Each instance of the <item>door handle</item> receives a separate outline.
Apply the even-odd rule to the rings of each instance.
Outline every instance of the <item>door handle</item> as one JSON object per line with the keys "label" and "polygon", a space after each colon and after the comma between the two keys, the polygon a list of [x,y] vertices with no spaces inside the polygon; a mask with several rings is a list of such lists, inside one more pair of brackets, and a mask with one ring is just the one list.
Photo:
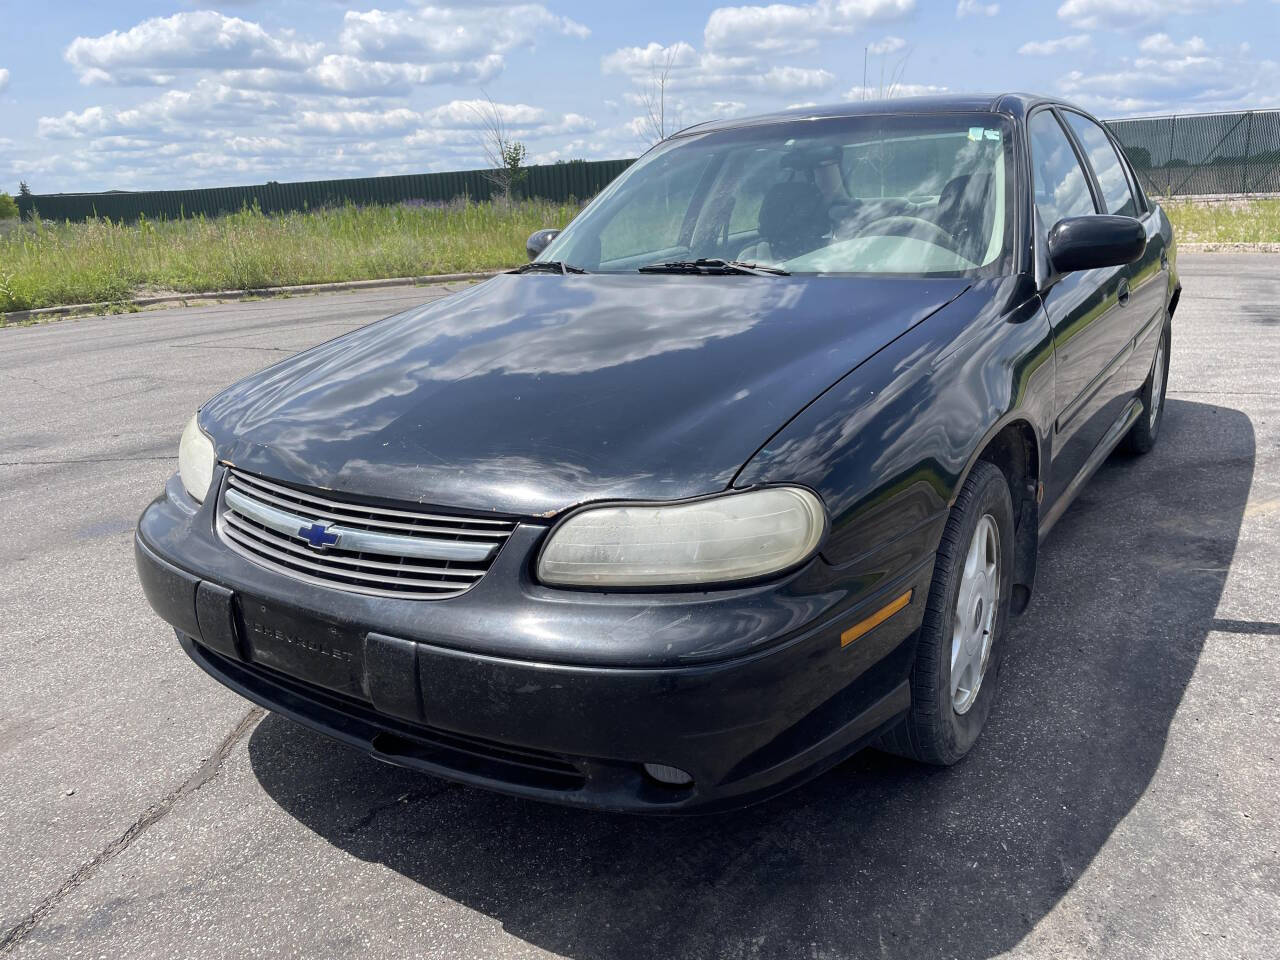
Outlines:
{"label": "door handle", "polygon": [[1127,278],[1122,278],[1118,286],[1117,296],[1119,304],[1123,306],[1128,304],[1130,297],[1130,285]]}
{"label": "door handle", "polygon": [[1160,256],[1160,264],[1162,270],[1167,270],[1169,267],[1169,262],[1167,250],[1162,249]]}

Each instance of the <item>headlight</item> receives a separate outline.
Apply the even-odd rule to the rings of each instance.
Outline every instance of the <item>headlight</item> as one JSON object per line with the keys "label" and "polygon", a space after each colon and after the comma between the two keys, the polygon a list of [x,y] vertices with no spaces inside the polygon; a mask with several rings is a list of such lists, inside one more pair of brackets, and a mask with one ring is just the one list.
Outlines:
{"label": "headlight", "polygon": [[215,459],[215,451],[212,443],[199,427],[196,415],[194,414],[185,427],[181,438],[179,452],[179,474],[184,487],[189,495],[202,503],[212,482]]}
{"label": "headlight", "polygon": [[811,556],[822,538],[826,521],[824,506],[815,494],[800,487],[771,487],[683,503],[660,505],[616,505],[584,509],[567,517],[552,532],[538,559],[538,577],[547,584],[587,586],[692,586],[766,576],[790,568]]}

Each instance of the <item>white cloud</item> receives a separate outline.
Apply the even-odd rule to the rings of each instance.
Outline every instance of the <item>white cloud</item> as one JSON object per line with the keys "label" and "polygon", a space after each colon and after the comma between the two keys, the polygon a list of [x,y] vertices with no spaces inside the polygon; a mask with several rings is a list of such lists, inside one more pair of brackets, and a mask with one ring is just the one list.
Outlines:
{"label": "white cloud", "polygon": [[[653,130],[647,107],[662,77],[666,95],[665,127],[677,129],[696,122],[769,107],[789,99],[803,102],[836,86],[837,74],[807,58],[788,63],[788,55],[811,51],[825,36],[848,33],[871,22],[901,18],[914,10],[916,0],[817,0],[806,4],[773,4],[715,8],[706,20],[702,50],[683,40],[665,44],[656,42],[616,49],[600,59],[603,74],[624,76],[634,87],[622,100],[643,111],[607,134],[649,141]],[[889,36],[870,45],[879,53],[894,52],[906,46],[901,38]],[[722,92],[736,97],[732,100],[711,100],[710,95]],[[746,94],[751,104],[735,98]],[[701,97],[689,95],[695,91],[705,92]]]}
{"label": "white cloud", "polygon": [[[121,95],[39,117],[34,126],[39,138],[64,141],[55,149],[6,150],[0,169],[7,176],[27,172],[55,189],[139,188],[236,182],[248,179],[309,179],[476,167],[483,163],[475,101],[456,99],[430,108],[406,99],[425,84],[449,84],[474,88],[496,77],[505,67],[505,56],[549,33],[579,39],[589,30],[534,3],[476,2],[421,5],[395,14],[349,14],[337,35],[315,44],[314,38],[205,10],[155,18],[96,37],[78,37],[66,47],[65,58],[82,82],[109,85],[163,86],[164,91],[137,101]],[[594,132],[596,121],[578,112],[554,113],[525,103],[498,104],[512,135],[527,143],[532,155]],[[610,155],[626,155],[605,137],[588,143]]]}
{"label": "white cloud", "polygon": [[1030,41],[1019,47],[1018,53],[1024,55],[1053,55],[1067,51],[1081,49],[1089,45],[1091,39],[1089,34],[1075,34],[1047,41]]}
{"label": "white cloud", "polygon": [[598,155],[604,148],[603,143],[579,138],[568,142],[557,148],[541,152],[530,157],[533,164],[552,164],[563,161],[569,161],[577,159],[586,159],[594,155]]}
{"label": "white cloud", "polygon": [[68,110],[61,117],[43,116],[39,118],[37,126],[38,136],[43,137],[59,138],[83,136],[89,134],[104,133],[111,125],[111,118],[103,107],[94,106],[77,113]]}
{"label": "white cloud", "polygon": [[628,75],[634,79],[643,79],[648,77],[651,71],[662,68],[669,60],[674,70],[697,66],[702,58],[693,46],[683,41],[667,46],[653,42],[644,47],[627,47],[618,49],[602,58],[601,65],[603,73],[615,73]]}
{"label": "white cloud", "polygon": [[1111,70],[1096,74],[1073,70],[1060,80],[1058,86],[1061,91],[1106,117],[1143,113],[1200,112],[1246,108],[1267,108],[1280,105],[1280,66],[1275,60],[1251,60],[1233,50],[1230,55],[1203,54],[1142,56],[1132,59],[1120,59]]}
{"label": "white cloud", "polygon": [[873,55],[888,55],[899,51],[905,48],[906,42],[903,38],[895,36],[887,36],[880,40],[869,44],[867,48],[868,52]]}
{"label": "white cloud", "polygon": [[[483,115],[489,108],[488,102],[480,99],[454,100],[426,111],[422,115],[424,123],[433,127],[450,128],[478,128],[484,125]],[[528,127],[544,123],[547,115],[543,109],[524,104],[494,103],[494,107],[508,127]]]}
{"label": "white cloud", "polygon": [[[846,87],[862,78],[859,49],[897,63],[916,44],[903,21],[918,9],[937,11],[913,0],[728,0],[696,21],[691,34],[672,34],[655,44],[642,32],[634,46],[601,49],[601,77],[566,76],[567,67],[538,47],[574,47],[589,30],[560,14],[556,0],[407,0],[338,6],[331,16],[307,18],[288,31],[262,6],[238,5],[233,16],[207,11],[191,0],[180,14],[124,20],[117,30],[64,43],[70,72],[84,83],[140,88],[51,101],[57,105],[0,144],[0,180],[28,179],[41,190],[164,187],[469,168],[482,163],[472,92],[483,86],[511,101],[499,105],[509,128],[538,160],[633,155],[642,142],[643,93],[670,59],[667,110],[681,125],[839,99],[881,96],[879,85]],[[1017,47],[1023,57],[1061,57],[1057,91],[1106,116],[1280,105],[1280,66],[1270,47],[1244,33],[1218,41],[1207,23],[1237,0],[1054,0],[1060,25]],[[983,14],[1018,10],[1002,0],[956,0],[951,50],[991,28]],[[889,83],[898,70],[883,71],[893,97],[947,92],[940,83]],[[539,98],[548,75],[568,84],[568,101]],[[917,58],[905,80],[947,79]],[[495,83],[518,57],[526,75]],[[927,62],[950,55],[922,37]],[[1178,18],[1196,11],[1210,13],[1193,25]],[[986,68],[993,82],[1008,65]],[[654,16],[651,30],[670,29]],[[604,24],[608,9],[592,14]],[[10,78],[0,69],[0,91]]]}
{"label": "white cloud", "polygon": [[1231,5],[1238,5],[1242,0],[1065,0],[1058,9],[1057,14],[1059,18],[1083,29],[1094,29],[1100,26],[1127,26],[1160,21],[1171,15],[1184,15],[1202,13]]}
{"label": "white cloud", "polygon": [[199,131],[211,126],[245,126],[269,118],[279,124],[281,113],[288,113],[289,101],[271,93],[237,89],[209,80],[201,80],[192,90],[172,90],[160,96],[126,108],[89,107],[80,112],[68,111],[59,117],[41,116],[37,123],[37,134],[43,138],[75,138],[105,134],[163,133],[168,136],[176,135],[184,125],[190,125]]}
{"label": "white cloud", "polygon": [[422,114],[404,107],[378,111],[304,111],[298,119],[297,126],[302,132],[329,136],[356,136],[363,137],[392,134],[407,134],[423,122]]}
{"label": "white cloud", "polygon": [[194,11],[146,20],[126,31],[115,31],[95,38],[76,37],[63,54],[85,83],[170,83],[174,70],[254,68],[263,67],[302,69],[319,55],[320,45],[301,42],[287,32],[274,35],[255,23],[209,11]]}
{"label": "white cloud", "polygon": [[6,68],[0,68],[0,94],[8,87],[10,76],[10,71]]}
{"label": "white cloud", "polygon": [[943,85],[908,83],[899,83],[886,88],[857,85],[849,89],[843,95],[843,99],[848,100],[893,99],[901,97],[926,96],[946,93],[950,92],[949,88]]}
{"label": "white cloud", "polygon": [[671,63],[669,90],[708,89],[712,88],[748,90],[782,96],[831,88],[836,75],[823,68],[780,65],[764,68],[754,57],[742,56],[729,57],[713,53],[701,53],[682,41],[670,46],[652,43],[644,47],[622,48],[602,57],[602,71],[607,74],[623,74],[639,86],[648,83],[656,71]]}
{"label": "white cloud", "polygon": [[596,126],[595,121],[581,114],[571,112],[561,115],[556,121],[545,121],[527,130],[516,127],[515,135],[520,137],[531,136],[566,135],[593,131]]}
{"label": "white cloud", "polygon": [[421,63],[474,59],[492,53],[505,53],[519,46],[530,44],[539,32],[550,30],[581,39],[589,35],[587,27],[566,18],[554,15],[540,4],[520,4],[496,12],[481,5],[463,7],[427,6],[416,11],[404,10],[388,12],[376,9],[365,12],[347,10],[339,41],[346,52],[364,59]]}
{"label": "white cloud", "polygon": [[704,43],[707,50],[722,53],[791,53],[812,49],[824,34],[849,32],[867,23],[902,18],[914,10],[916,0],[819,0],[809,4],[790,4],[776,3],[760,6],[721,7],[711,11],[704,29]]}
{"label": "white cloud", "polygon": [[1140,43],[1140,49],[1145,52],[1156,54],[1175,55],[1189,55],[1203,53],[1207,48],[1205,41],[1198,36],[1193,36],[1181,43],[1175,43],[1168,34],[1161,32],[1145,37]]}
{"label": "white cloud", "polygon": [[[381,110],[307,110],[297,120],[297,129],[304,134],[343,137],[380,137],[403,135],[410,146],[440,144],[461,133],[473,133],[485,127],[484,113],[490,108],[487,101],[476,99],[464,100],[458,99],[421,112],[403,107]],[[494,103],[510,133],[516,137],[563,135],[586,132],[594,129],[594,122],[581,114],[552,115],[543,109],[524,104]]]}
{"label": "white cloud", "polygon": [[958,0],[956,11],[957,18],[962,18],[970,16],[984,16],[993,17],[999,13],[1000,7],[998,3],[983,4],[976,0]]}
{"label": "white cloud", "polygon": [[[173,91],[124,110],[98,106],[40,119],[41,136],[71,140],[39,155],[4,160],[10,174],[71,183],[77,188],[187,186],[279,179],[315,179],[474,168],[484,164],[478,109],[487,101],[459,99],[421,110],[355,99],[283,97],[273,101],[266,93],[234,90],[204,80],[192,92]],[[498,103],[511,134],[528,143],[532,156],[576,139],[585,144],[565,156],[625,156],[635,149],[604,137],[581,141],[595,129],[595,121],[579,113],[556,113],[524,103]]]}
{"label": "white cloud", "polygon": [[218,75],[221,81],[234,87],[296,93],[337,94],[348,96],[374,96],[407,95],[414,86],[447,83],[461,85],[487,83],[502,71],[504,64],[501,55],[489,54],[472,61],[456,61],[433,64],[396,63],[364,60],[345,54],[331,54],[299,74],[271,69],[225,71]]}
{"label": "white cloud", "polygon": [[807,68],[792,66],[780,66],[771,68],[758,78],[749,79],[748,86],[754,89],[766,91],[776,94],[787,94],[802,91],[828,89],[835,81],[835,76],[830,71],[819,68]]}
{"label": "white cloud", "polygon": [[270,31],[256,23],[210,11],[197,11],[143,21],[130,29],[93,38],[77,37],[64,53],[84,84],[173,86],[180,75],[195,73],[214,77],[230,86],[286,92],[367,96],[408,94],[414,86],[434,84],[477,85],[493,80],[505,67],[504,55],[516,47],[532,45],[537,36],[549,30],[581,39],[590,33],[585,26],[553,14],[540,4],[509,5],[427,6],[416,10],[347,12],[337,40],[342,52],[328,52],[323,44],[300,41],[292,31]]}

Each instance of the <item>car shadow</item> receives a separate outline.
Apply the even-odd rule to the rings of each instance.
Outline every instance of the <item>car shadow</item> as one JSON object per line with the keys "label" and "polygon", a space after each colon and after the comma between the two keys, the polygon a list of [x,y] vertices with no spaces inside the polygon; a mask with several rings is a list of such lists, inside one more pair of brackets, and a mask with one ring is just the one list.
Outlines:
{"label": "car shadow", "polygon": [[1235,549],[1254,470],[1254,432],[1249,417],[1233,409],[1170,399],[1159,446],[1145,459],[1111,458],[1063,518],[1042,550],[1036,599],[1014,626],[993,718],[973,754],[953,769],[929,769],[869,750],[791,794],[731,815],[671,820],[602,815],[502,797],[387,767],[274,715],[261,722],[248,744],[253,773],[279,806],[323,839],[361,859],[385,865],[437,893],[499,920],[510,934],[549,951],[582,960],[627,960],[634,957],[849,956],[987,958],[1012,948],[1068,892],[1148,786],[1161,759],[1168,731],[1210,630]]}

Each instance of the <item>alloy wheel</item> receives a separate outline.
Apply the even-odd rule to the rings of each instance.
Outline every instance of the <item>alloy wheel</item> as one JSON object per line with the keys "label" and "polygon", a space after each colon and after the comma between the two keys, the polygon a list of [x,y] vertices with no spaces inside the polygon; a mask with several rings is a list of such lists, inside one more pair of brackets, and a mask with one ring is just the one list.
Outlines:
{"label": "alloy wheel", "polygon": [[989,514],[984,514],[978,522],[965,557],[953,620],[950,685],[953,710],[958,714],[965,714],[976,700],[988,662],[992,646],[1001,586],[1000,534],[995,519]]}
{"label": "alloy wheel", "polygon": [[1164,398],[1165,356],[1165,341],[1162,335],[1157,351],[1154,368],[1152,373],[1150,398],[1151,406],[1150,418],[1149,422],[1154,426],[1158,418]]}

